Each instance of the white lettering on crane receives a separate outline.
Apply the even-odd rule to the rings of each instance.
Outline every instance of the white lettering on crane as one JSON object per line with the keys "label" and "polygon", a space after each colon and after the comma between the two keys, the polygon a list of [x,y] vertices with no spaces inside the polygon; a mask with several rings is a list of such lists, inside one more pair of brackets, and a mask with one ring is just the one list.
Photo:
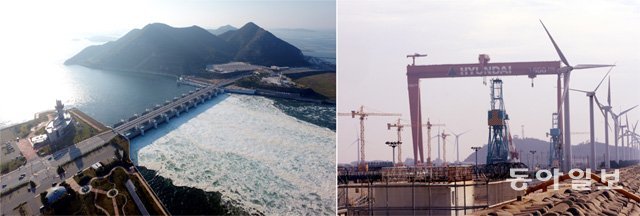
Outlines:
{"label": "white lettering on crane", "polygon": [[488,66],[482,67],[481,71],[479,66],[469,66],[467,67],[460,67],[459,70],[459,75],[462,76],[470,76],[474,75],[478,76],[487,75],[501,75],[510,74],[512,73],[511,68],[511,66]]}

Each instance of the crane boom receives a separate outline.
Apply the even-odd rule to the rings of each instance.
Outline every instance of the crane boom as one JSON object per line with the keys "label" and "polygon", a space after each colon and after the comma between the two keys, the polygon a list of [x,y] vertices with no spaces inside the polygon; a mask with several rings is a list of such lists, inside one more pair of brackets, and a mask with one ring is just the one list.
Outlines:
{"label": "crane boom", "polygon": [[[422,124],[422,127],[427,127],[428,131],[428,147],[427,145],[428,150],[427,157],[427,163],[430,167],[431,165],[431,127],[435,126],[440,127],[444,127],[447,125],[443,124],[431,124],[429,120],[426,124]],[[392,124],[388,122],[387,126],[390,131],[391,127],[396,127],[398,132],[398,142],[401,142],[401,130],[405,127],[412,127],[412,125],[410,124],[403,124],[399,121],[402,119],[398,119],[397,123]],[[399,149],[398,158],[402,158],[401,155],[401,149],[399,145]],[[423,150],[419,149],[420,152],[419,155],[422,159],[423,157]],[[401,165],[403,164],[398,164]]]}
{"label": "crane boom", "polygon": [[369,116],[401,116],[401,114],[397,113],[375,113],[365,112],[364,110],[364,106],[360,106],[360,107],[357,111],[355,110],[351,111],[351,113],[338,113],[339,116],[348,116],[350,115],[353,119],[357,116],[359,117],[360,123],[360,158],[358,158],[359,162],[358,168],[359,170],[364,171],[368,170],[368,167],[366,163],[365,156],[365,138],[364,140],[365,133],[364,120]]}

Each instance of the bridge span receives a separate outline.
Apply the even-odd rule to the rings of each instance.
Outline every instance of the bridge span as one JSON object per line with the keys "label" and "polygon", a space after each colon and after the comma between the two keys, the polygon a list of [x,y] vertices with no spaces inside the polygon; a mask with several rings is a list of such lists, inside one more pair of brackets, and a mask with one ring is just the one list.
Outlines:
{"label": "bridge span", "polygon": [[199,87],[195,90],[183,95],[180,97],[174,97],[171,101],[167,100],[162,106],[155,106],[152,110],[148,109],[139,116],[135,115],[128,120],[130,121],[116,123],[113,128],[113,131],[123,135],[130,139],[140,135],[144,135],[145,132],[158,127],[158,124],[169,121],[171,118],[180,116],[180,114],[186,112],[190,109],[195,107],[200,104],[217,96],[225,92],[224,90],[216,85],[207,85],[203,87]]}

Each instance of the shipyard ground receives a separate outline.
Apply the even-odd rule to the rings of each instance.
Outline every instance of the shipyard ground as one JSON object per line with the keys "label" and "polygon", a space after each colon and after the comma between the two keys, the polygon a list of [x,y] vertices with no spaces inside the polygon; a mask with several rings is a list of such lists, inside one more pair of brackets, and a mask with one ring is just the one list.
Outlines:
{"label": "shipyard ground", "polygon": [[[75,140],[63,149],[53,154],[40,157],[36,154],[22,166],[0,177],[2,187],[0,195],[0,215],[34,215],[61,214],[70,215],[102,214],[108,211],[110,215],[129,214],[140,214],[143,212],[138,208],[134,208],[129,202],[133,203],[134,196],[121,187],[124,183],[117,179],[131,180],[135,188],[136,193],[150,214],[157,215],[167,215],[167,212],[148,185],[132,166],[128,157],[129,153],[129,143],[126,138],[105,133],[82,140]],[[75,135],[82,134],[86,135],[107,129],[102,124],[77,110],[71,110],[73,116],[79,120],[79,129],[83,129],[89,133],[80,132]],[[40,194],[55,185],[61,185],[67,188],[67,195],[56,203],[49,206],[43,205]],[[100,191],[88,193],[92,196],[79,195],[79,187],[86,184],[90,184],[101,188],[115,187],[120,195],[113,198],[103,197]],[[102,182],[93,178],[99,179],[107,176],[112,169],[121,171],[126,170],[128,174],[125,178],[109,178],[109,182]],[[92,204],[101,200],[105,203],[116,204],[109,206],[103,205],[104,212]],[[97,171],[92,165],[100,162],[104,167]],[[65,170],[61,175],[57,173],[57,166]]]}

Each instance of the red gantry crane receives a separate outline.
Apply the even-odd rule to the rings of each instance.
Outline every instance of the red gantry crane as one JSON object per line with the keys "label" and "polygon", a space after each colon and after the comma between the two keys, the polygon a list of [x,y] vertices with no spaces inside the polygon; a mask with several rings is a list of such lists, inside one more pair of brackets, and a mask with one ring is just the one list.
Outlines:
{"label": "red gantry crane", "polygon": [[358,169],[361,171],[365,171],[369,169],[366,164],[365,155],[365,133],[364,120],[369,116],[401,116],[401,114],[395,113],[386,113],[364,112],[364,106],[360,106],[359,110],[355,110],[350,113],[338,113],[339,116],[350,116],[354,119],[357,115],[360,120],[360,137],[359,141],[360,151],[360,158],[358,158],[359,162]]}
{"label": "red gantry crane", "polygon": [[[559,122],[562,134],[570,132],[569,94],[568,93],[570,73],[574,70],[603,67],[611,67],[615,65],[596,65],[592,64],[572,65],[570,64],[543,23],[540,21],[544,29],[561,61],[512,62],[494,63],[489,63],[490,57],[484,53],[479,56],[479,63],[463,64],[415,65],[415,57],[424,57],[420,54],[406,56],[414,60],[406,69],[410,112],[411,125],[422,125],[420,79],[447,78],[478,77],[497,76],[527,76],[532,79],[540,75],[556,75],[559,87],[557,91],[558,109],[564,108],[564,112],[559,112],[560,116],[564,117],[564,121]],[[418,158],[418,154],[422,155],[422,151],[418,151],[422,146],[422,131],[417,127],[412,127],[412,132],[414,155],[417,164],[425,162],[423,157]],[[565,149],[564,156],[566,160],[563,168],[569,171],[571,162],[571,152],[570,148],[571,144],[570,136],[563,136]],[[561,77],[565,83],[561,85]]]}

